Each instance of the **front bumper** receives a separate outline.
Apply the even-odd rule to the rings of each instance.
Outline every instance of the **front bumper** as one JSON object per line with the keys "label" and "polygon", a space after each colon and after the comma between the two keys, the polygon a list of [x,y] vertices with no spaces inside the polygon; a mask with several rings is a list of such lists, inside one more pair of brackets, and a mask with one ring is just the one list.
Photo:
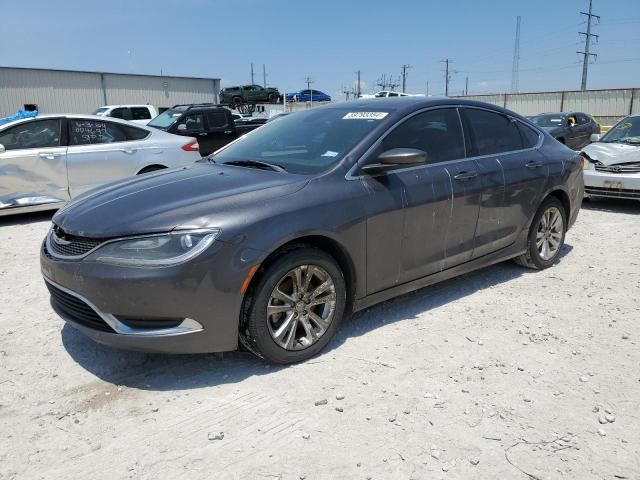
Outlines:
{"label": "front bumper", "polygon": [[585,194],[588,196],[599,196],[612,198],[633,199],[640,200],[640,173],[624,173],[620,174],[605,172],[601,172],[589,169],[584,171]]}
{"label": "front bumper", "polygon": [[136,268],[113,266],[85,260],[66,261],[51,257],[43,244],[40,257],[42,274],[52,294],[51,301],[53,309],[67,322],[97,342],[119,348],[159,353],[197,353],[230,351],[238,348],[238,327],[242,302],[241,284],[260,252],[217,241],[191,262],[168,268]]}

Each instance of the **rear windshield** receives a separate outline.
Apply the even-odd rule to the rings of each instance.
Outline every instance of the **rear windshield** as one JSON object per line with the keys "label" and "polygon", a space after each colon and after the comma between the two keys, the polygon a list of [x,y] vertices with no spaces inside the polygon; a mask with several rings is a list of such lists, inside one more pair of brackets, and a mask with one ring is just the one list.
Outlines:
{"label": "rear windshield", "polygon": [[172,126],[184,112],[184,110],[170,109],[160,114],[146,125],[160,129],[166,130]]}
{"label": "rear windshield", "polygon": [[564,117],[560,115],[539,115],[532,118],[531,117],[531,121],[538,126],[543,127],[559,127],[564,126]]}
{"label": "rear windshield", "polygon": [[249,160],[259,161],[277,165],[291,173],[312,174],[327,170],[336,164],[361,140],[389,115],[390,110],[364,111],[346,107],[344,108],[319,108],[284,116],[277,121],[271,122],[248,134],[211,157],[217,163],[224,163],[232,161]]}
{"label": "rear windshield", "polygon": [[104,116],[109,109],[108,107],[101,107],[97,109],[92,113],[95,115],[100,116]]}

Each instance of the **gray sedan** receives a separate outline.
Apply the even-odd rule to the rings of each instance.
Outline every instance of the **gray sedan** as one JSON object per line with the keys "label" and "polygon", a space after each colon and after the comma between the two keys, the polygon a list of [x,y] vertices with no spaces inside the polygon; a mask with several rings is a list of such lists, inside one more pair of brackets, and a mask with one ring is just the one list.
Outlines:
{"label": "gray sedan", "polygon": [[312,109],[271,122],[217,151],[207,162],[178,170],[160,172],[94,190],[57,213],[41,250],[41,267],[54,310],[67,322],[98,342],[119,347],[157,352],[187,353],[235,350],[240,345],[270,362],[287,363],[304,360],[321,351],[330,341],[345,315],[396,296],[509,258],[534,269],[550,268],[560,255],[566,233],[576,220],[583,196],[581,157],[517,114],[484,103],[454,99],[406,98],[357,101]]}

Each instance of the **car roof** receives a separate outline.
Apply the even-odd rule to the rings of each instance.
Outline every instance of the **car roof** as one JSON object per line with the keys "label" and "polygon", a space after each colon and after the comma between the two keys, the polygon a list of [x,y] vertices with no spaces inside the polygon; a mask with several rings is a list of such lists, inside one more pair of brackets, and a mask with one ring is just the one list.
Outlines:
{"label": "car roof", "polygon": [[131,127],[140,128],[154,133],[160,130],[142,125],[133,123],[129,121],[111,117],[107,117],[88,114],[67,114],[62,113],[58,114],[39,114],[39,116],[20,119],[0,125],[0,129],[4,129],[5,127],[38,120],[59,118],[80,119],[84,119],[100,121],[106,121],[120,124]]}
{"label": "car roof", "polygon": [[135,107],[148,107],[152,105],[144,104],[122,104],[118,105],[104,105],[97,108],[116,108]]}

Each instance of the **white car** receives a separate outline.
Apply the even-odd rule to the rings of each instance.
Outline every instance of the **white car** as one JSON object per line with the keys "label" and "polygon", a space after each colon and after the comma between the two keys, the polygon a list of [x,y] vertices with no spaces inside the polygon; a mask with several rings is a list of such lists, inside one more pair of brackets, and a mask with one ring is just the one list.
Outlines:
{"label": "white car", "polygon": [[584,171],[585,195],[592,196],[632,199],[640,200],[640,114],[635,114],[627,117],[615,125],[603,136],[596,134],[591,136],[592,143],[582,149],[582,153],[586,160]]}
{"label": "white car", "polygon": [[137,124],[145,125],[152,119],[158,115],[158,111],[154,106],[148,105],[108,105],[106,106],[102,106],[95,110],[94,115],[112,117],[130,121]]}
{"label": "white car", "polygon": [[381,91],[374,94],[361,94],[360,97],[364,99],[369,98],[382,98],[395,97],[416,96],[426,96],[423,94],[411,94],[403,92],[389,91]]}
{"label": "white car", "polygon": [[87,115],[59,115],[51,114],[16,121],[0,126],[0,216],[16,213],[54,209],[87,190],[102,184],[127,177],[166,168],[190,165],[201,158],[197,139],[169,134],[157,129],[132,124],[126,121]]}

